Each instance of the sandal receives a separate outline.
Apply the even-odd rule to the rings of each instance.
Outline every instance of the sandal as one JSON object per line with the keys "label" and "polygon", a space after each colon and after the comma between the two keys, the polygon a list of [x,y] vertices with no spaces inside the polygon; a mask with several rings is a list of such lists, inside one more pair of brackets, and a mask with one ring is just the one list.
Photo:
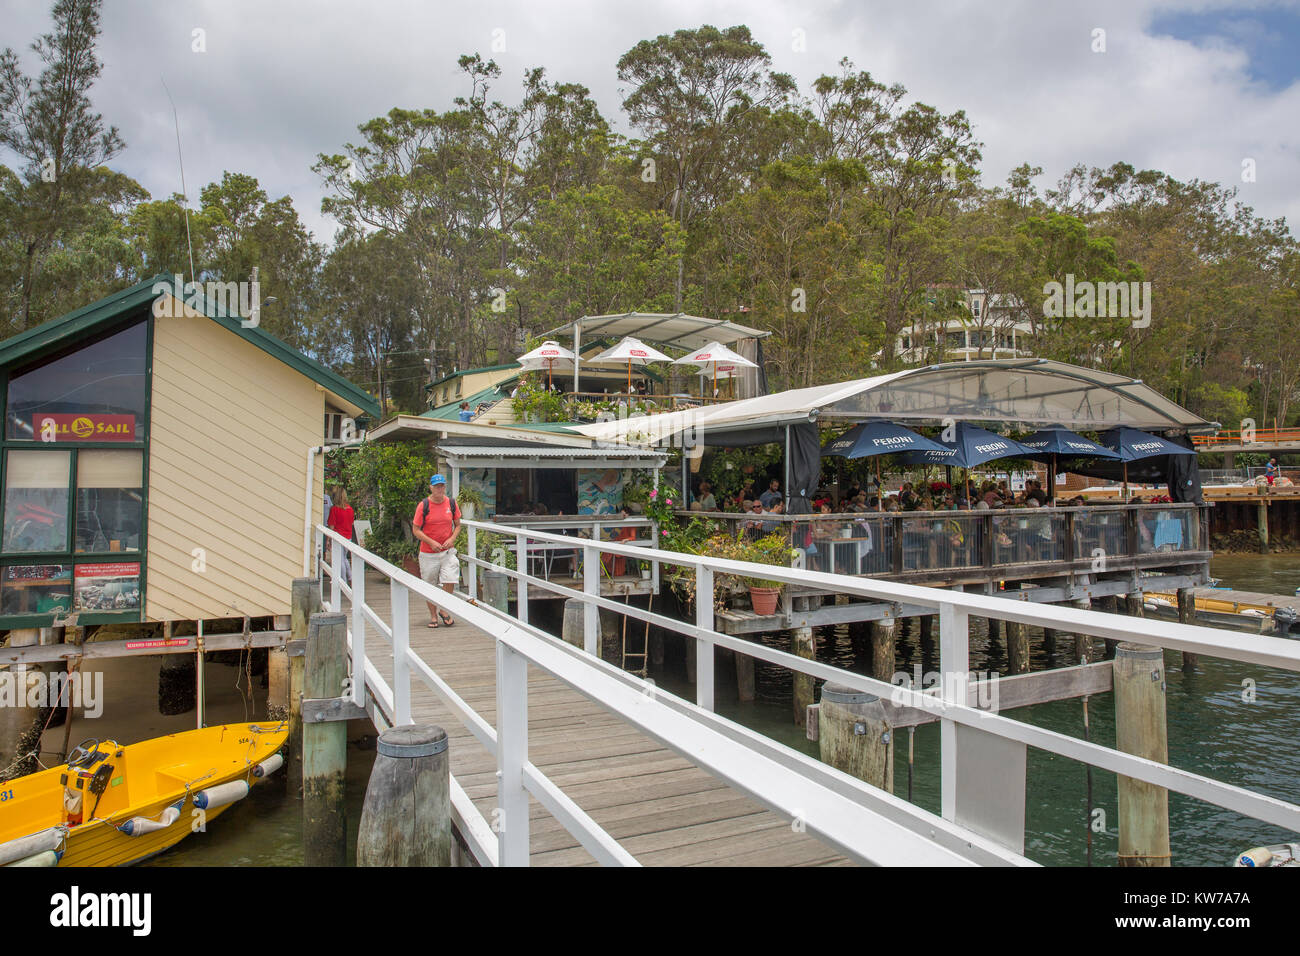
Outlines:
{"label": "sandal", "polygon": [[428,628],[435,629],[439,627],[439,623],[437,619],[430,621],[427,625]]}
{"label": "sandal", "polygon": [[450,627],[455,625],[454,619],[449,615],[444,614],[441,610],[438,615],[440,622],[446,626]]}

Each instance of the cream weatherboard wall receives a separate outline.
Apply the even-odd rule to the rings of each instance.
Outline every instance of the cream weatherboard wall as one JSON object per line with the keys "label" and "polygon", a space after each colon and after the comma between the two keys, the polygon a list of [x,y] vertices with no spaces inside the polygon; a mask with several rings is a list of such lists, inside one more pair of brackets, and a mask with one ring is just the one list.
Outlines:
{"label": "cream weatherboard wall", "polygon": [[[148,532],[145,607],[147,621],[208,619],[289,613],[291,581],[302,573],[306,449],[322,442],[325,393],[321,386],[215,322],[195,314],[155,318],[149,453]],[[313,484],[315,521],[321,520],[323,464],[319,455]],[[202,549],[203,570],[196,570],[196,549]]]}

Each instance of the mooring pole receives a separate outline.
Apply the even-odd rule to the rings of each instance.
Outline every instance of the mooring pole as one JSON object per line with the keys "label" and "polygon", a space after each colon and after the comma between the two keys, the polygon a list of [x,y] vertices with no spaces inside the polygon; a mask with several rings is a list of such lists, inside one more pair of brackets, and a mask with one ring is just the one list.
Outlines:
{"label": "mooring pole", "polygon": [[[1093,640],[1092,635],[1084,633],[1075,633],[1074,639],[1076,662],[1081,665],[1092,662],[1092,646]],[[1088,611],[1091,607],[1091,600],[1085,597],[1071,602],[1074,607]]]}
{"label": "mooring pole", "polygon": [[[814,680],[812,676],[796,671],[792,673],[793,683],[793,713],[795,725],[801,727],[806,726],[807,708],[813,703],[814,687]],[[815,641],[811,627],[794,628],[791,633],[792,654],[809,660],[815,660]]]}
{"label": "mooring pole", "polygon": [[285,773],[291,793],[295,796],[301,796],[303,779],[302,766],[303,733],[302,724],[302,700],[304,689],[305,648],[311,616],[320,610],[320,597],[316,578],[297,578],[291,584],[291,643],[288,650],[289,671],[288,688],[289,732]]}
{"label": "mooring pole", "polygon": [[1028,626],[1023,623],[1007,620],[1005,624],[1009,674],[1027,674],[1029,670],[1029,649]]}
{"label": "mooring pole", "polygon": [[448,738],[443,728],[432,725],[410,725],[384,730],[377,740],[377,756],[368,782],[357,838],[357,867],[404,867],[451,866],[453,838],[451,825]]}
{"label": "mooring pole", "polygon": [[[1118,645],[1113,665],[1116,718],[1116,746],[1118,750],[1161,763],[1168,762],[1165,672],[1163,650],[1124,641]],[[1118,779],[1119,837],[1118,862],[1120,866],[1141,867],[1162,867],[1171,865],[1168,818],[1168,794],[1167,789],[1119,774]]]}
{"label": "mooring pole", "polygon": [[[1189,624],[1194,624],[1196,615],[1194,590],[1188,588],[1178,588],[1177,593],[1178,615],[1180,623]],[[1186,671],[1195,670],[1198,665],[1198,657],[1195,653],[1182,652],[1182,669]]]}
{"label": "mooring pole", "polygon": [[822,761],[871,785],[893,792],[893,754],[892,727],[878,696],[828,682],[822,688],[819,712],[819,750]]}
{"label": "mooring pole", "polygon": [[[1092,863],[1093,846],[1092,827],[1093,793],[1093,787],[1092,764],[1085,764],[1086,790],[1085,824],[1086,832],[1086,866],[1090,867]],[[1085,695],[1082,699],[1083,713],[1083,729],[1085,742],[1090,742],[1089,696]]]}
{"label": "mooring pole", "polygon": [[914,757],[914,738],[916,728],[914,724],[909,726],[908,730],[909,734],[908,749],[908,797],[909,803],[913,798],[913,779]]}
{"label": "mooring pole", "polygon": [[203,620],[197,621],[196,652],[195,662],[196,670],[196,729],[202,729],[205,725],[205,666]]}
{"label": "mooring pole", "polygon": [[881,681],[891,681],[896,669],[896,656],[895,651],[898,626],[896,619],[885,618],[871,622],[872,676]]}
{"label": "mooring pole", "polygon": [[[345,807],[346,721],[320,719],[304,722],[302,763],[304,840],[304,865],[309,866],[345,866],[347,836]],[[309,621],[304,678],[304,697],[313,700],[341,698],[347,669],[346,617],[342,612],[314,613]]]}

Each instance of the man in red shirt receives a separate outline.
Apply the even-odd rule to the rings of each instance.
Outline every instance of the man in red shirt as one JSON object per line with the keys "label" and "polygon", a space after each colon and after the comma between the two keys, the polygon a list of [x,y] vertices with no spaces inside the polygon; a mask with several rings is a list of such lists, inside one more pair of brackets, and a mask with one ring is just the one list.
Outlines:
{"label": "man in red shirt", "polygon": [[[450,594],[459,580],[459,565],[454,548],[454,543],[460,528],[460,513],[456,503],[447,496],[445,476],[436,473],[430,480],[430,495],[417,506],[413,522],[413,534],[421,543],[418,557],[421,577],[426,582],[439,584]],[[448,626],[455,624],[453,617],[427,601],[430,615],[429,627],[436,628],[440,622]]]}

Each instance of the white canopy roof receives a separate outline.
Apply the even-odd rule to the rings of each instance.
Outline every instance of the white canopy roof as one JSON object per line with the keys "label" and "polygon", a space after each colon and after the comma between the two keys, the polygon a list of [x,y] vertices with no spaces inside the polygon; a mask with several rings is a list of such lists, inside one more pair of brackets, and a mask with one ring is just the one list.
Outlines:
{"label": "white canopy roof", "polygon": [[687,315],[682,313],[665,314],[631,312],[622,314],[586,316],[543,334],[549,338],[578,335],[579,340],[595,337],[614,337],[633,336],[670,347],[689,349],[695,349],[714,341],[729,345],[746,338],[764,338],[772,333],[751,328],[724,320]]}
{"label": "white canopy roof", "polygon": [[691,428],[709,431],[731,431],[763,425],[788,424],[815,419],[863,420],[877,418],[918,422],[939,422],[948,417],[970,421],[1000,421],[1031,425],[1059,425],[1072,428],[1102,429],[1123,425],[1149,430],[1186,429],[1194,432],[1213,430],[1214,426],[1138,381],[1122,375],[1041,359],[1011,359],[948,363],[840,383],[793,390],[697,409],[577,426],[573,430],[597,439],[652,443],[662,442]]}

